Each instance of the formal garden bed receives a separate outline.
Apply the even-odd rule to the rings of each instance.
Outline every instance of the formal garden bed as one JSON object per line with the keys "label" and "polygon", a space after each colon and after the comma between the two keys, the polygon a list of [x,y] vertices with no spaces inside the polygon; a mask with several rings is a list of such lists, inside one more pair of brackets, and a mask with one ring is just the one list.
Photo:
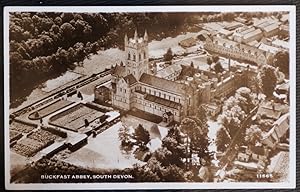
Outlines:
{"label": "formal garden bed", "polygon": [[35,129],[36,127],[36,126],[23,123],[15,121],[13,121],[10,125],[10,130],[16,131],[22,133],[28,133]]}
{"label": "formal garden bed", "polygon": [[75,106],[52,117],[50,119],[50,124],[56,126],[64,128],[69,130],[76,131],[81,128],[85,126],[85,120],[89,123],[93,122],[96,119],[101,117],[104,113],[87,106],[83,104],[79,104]]}
{"label": "formal garden bed", "polygon": [[9,134],[10,142],[20,139],[22,136],[22,134],[21,133],[16,131],[10,130]]}
{"label": "formal garden bed", "polygon": [[34,156],[37,152],[46,147],[52,144],[58,137],[58,136],[51,133],[47,131],[40,129],[38,129],[38,130],[27,135],[27,137],[18,141],[13,145],[12,146],[13,151],[21,155],[28,157]]}

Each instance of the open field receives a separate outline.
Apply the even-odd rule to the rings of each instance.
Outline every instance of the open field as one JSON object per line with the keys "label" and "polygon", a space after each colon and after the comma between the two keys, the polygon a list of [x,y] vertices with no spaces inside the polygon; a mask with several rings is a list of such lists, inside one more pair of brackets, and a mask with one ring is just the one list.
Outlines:
{"label": "open field", "polygon": [[[38,110],[34,112],[29,115],[29,119],[39,119],[49,115],[73,103],[73,102],[65,100],[60,100],[56,102],[46,106],[41,109]],[[36,112],[38,112],[39,116],[37,117],[35,117]]]}
{"label": "open field", "polygon": [[62,75],[57,78],[46,81],[44,84],[45,87],[41,89],[43,90],[41,91],[49,92],[54,90],[67,83],[72,81],[76,79],[78,79],[83,75],[69,71],[66,72],[66,73]]}
{"label": "open field", "polygon": [[104,114],[101,112],[86,106],[87,105],[79,104],[75,106],[52,117],[50,119],[51,124],[68,129],[74,131],[76,131],[81,128],[85,126],[85,121],[84,123],[85,118],[89,123],[93,121],[97,118],[101,117]]}

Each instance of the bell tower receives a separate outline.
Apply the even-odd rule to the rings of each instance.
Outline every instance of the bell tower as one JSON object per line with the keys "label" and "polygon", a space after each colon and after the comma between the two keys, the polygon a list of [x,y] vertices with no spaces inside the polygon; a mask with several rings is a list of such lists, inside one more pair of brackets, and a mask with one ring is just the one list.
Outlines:
{"label": "bell tower", "polygon": [[135,30],[134,37],[128,39],[127,35],[126,34],[124,40],[125,46],[125,50],[126,64],[125,62],[126,68],[126,73],[127,75],[131,74],[138,80],[139,80],[142,74],[148,72],[149,53],[148,52],[148,35],[146,31],[145,30],[144,37],[138,37],[137,30]]}

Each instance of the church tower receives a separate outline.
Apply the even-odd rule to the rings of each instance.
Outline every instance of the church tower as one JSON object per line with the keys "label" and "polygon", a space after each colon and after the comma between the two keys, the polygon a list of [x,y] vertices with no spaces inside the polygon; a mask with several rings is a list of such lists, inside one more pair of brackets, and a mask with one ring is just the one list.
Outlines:
{"label": "church tower", "polygon": [[126,65],[125,63],[126,69],[126,73],[127,75],[131,74],[137,79],[135,80],[139,80],[142,74],[148,72],[149,53],[148,52],[148,35],[146,31],[145,30],[144,37],[138,37],[137,31],[135,29],[134,37],[129,39],[128,38],[126,34],[125,37],[124,41],[125,45],[125,49]]}

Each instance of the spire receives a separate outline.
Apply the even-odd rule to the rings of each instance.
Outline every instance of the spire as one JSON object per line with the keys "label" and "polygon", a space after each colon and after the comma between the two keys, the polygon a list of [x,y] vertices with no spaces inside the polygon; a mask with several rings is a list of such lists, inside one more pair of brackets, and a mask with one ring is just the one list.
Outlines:
{"label": "spire", "polygon": [[148,37],[147,30],[145,30],[144,37],[144,41],[148,41]]}
{"label": "spire", "polygon": [[124,38],[125,46],[128,44],[128,38],[126,33]]}
{"label": "spire", "polygon": [[136,29],[134,35],[134,40],[137,41],[138,40],[138,36],[137,31]]}

